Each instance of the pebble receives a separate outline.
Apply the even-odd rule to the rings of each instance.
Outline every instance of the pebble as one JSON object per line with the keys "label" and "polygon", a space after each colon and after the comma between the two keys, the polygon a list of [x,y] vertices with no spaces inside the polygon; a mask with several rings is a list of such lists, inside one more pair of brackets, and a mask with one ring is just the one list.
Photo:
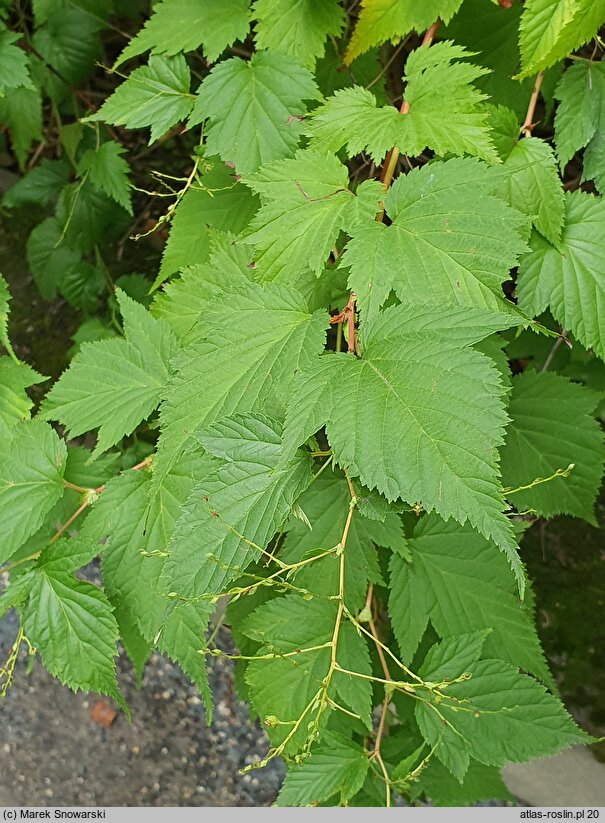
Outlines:
{"label": "pebble", "polygon": [[[14,683],[2,706],[0,730],[0,752],[12,755],[3,759],[0,786],[4,783],[17,804],[40,806],[130,806],[271,806],[274,802],[285,771],[277,759],[253,776],[239,774],[239,769],[264,757],[268,748],[267,736],[257,723],[250,721],[247,705],[238,700],[233,687],[233,663],[221,657],[208,660],[208,675],[215,701],[214,722],[206,727],[201,699],[190,682],[174,664],[154,653],[145,668],[142,685],[138,690],[131,666],[122,654],[118,661],[118,680],[134,720],[130,725],[121,712],[108,730],[89,722],[89,709],[99,696],[74,694],[51,677],[37,661],[30,676],[25,676],[25,659],[18,664]],[[0,660],[6,654],[16,631],[15,615],[10,611],[0,622]],[[230,650],[229,634],[221,630],[219,640],[226,650]]]}

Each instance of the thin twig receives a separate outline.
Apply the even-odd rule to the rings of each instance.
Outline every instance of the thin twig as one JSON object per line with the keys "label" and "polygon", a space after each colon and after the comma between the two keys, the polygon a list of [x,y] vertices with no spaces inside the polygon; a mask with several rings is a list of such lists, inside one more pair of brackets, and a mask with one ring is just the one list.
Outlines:
{"label": "thin twig", "polygon": [[[395,146],[390,149],[385,158],[380,177],[380,181],[385,191],[390,187],[400,155],[399,148]],[[433,41],[440,24],[439,17],[427,30],[422,41],[421,46],[430,46]],[[404,97],[399,110],[400,115],[406,115],[409,111],[409,105]],[[377,222],[382,222],[384,215],[384,206],[382,205],[376,216]]]}
{"label": "thin twig", "polygon": [[557,351],[561,344],[565,339],[567,334],[567,330],[562,329],[559,335],[555,341],[542,367],[541,372],[547,371],[553,361]]}
{"label": "thin twig", "polygon": [[[390,703],[390,694],[386,691],[382,704],[381,711],[375,741],[374,748],[370,756],[377,761],[383,774],[385,782],[386,804],[387,808],[391,806],[391,782],[380,751],[387,713]],[[371,633],[375,641],[377,651],[386,680],[392,680],[391,674],[382,649],[379,637],[372,614],[373,592],[373,584],[369,584],[366,598],[365,607],[369,610],[370,616],[368,622]]]}
{"label": "thin twig", "polygon": [[532,93],[524,122],[520,130],[521,134],[526,138],[531,136],[533,129],[537,124],[532,121],[534,121],[535,111],[544,74],[544,72],[539,72],[536,77]]}

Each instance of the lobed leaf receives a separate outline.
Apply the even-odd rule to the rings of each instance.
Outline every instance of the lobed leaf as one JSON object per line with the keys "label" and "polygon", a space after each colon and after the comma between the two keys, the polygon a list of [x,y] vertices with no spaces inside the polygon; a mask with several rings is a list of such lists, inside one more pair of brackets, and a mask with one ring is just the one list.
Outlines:
{"label": "lobed leaf", "polygon": [[41,409],[43,418],[62,421],[73,437],[98,427],[98,440],[93,456],[99,455],[128,435],[156,408],[169,375],[169,364],[177,349],[177,343],[169,327],[160,320],[156,320],[139,304],[118,289],[118,302],[123,315],[125,339],[118,338],[83,344],[68,368],[47,395]]}

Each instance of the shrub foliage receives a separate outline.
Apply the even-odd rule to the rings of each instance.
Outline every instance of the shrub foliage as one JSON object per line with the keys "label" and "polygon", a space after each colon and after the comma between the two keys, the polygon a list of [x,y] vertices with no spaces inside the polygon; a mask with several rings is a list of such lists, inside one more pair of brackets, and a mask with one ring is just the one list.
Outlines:
{"label": "shrub foliage", "polygon": [[[396,795],[447,805],[507,796],[497,769],[589,740],[563,708],[536,632],[531,588],[518,547],[525,528],[536,519],[566,513],[592,522],[605,457],[599,415],[605,377],[605,202],[605,66],[598,31],[605,17],[605,0],[360,0],[160,0],[150,8],[135,0],[37,0],[31,4],[0,2],[0,119],[22,176],[3,196],[5,214],[28,208],[40,216],[27,241],[27,260],[43,300],[63,299],[82,315],[71,364],[51,386],[12,347],[9,285],[0,280],[0,563],[9,576],[0,611],[17,610],[21,628],[2,672],[3,692],[10,683],[19,648],[26,648],[68,687],[110,695],[128,712],[114,672],[119,641],[140,675],[153,648],[171,657],[198,686],[210,718],[213,709],[205,669],[207,656],[222,655],[216,622],[231,626],[238,690],[269,735],[267,759],[282,756],[288,767],[278,804],[391,805]],[[167,241],[155,272],[115,274],[113,253],[131,236],[157,231]],[[76,573],[99,555],[102,587]],[[46,395],[35,411],[27,389],[42,382]],[[226,601],[226,618],[212,615]]]}

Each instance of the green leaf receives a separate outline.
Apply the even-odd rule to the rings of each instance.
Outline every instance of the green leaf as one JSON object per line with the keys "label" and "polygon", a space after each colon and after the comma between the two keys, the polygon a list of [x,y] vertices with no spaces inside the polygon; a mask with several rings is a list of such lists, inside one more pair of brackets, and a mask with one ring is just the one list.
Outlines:
{"label": "green leaf", "polygon": [[[307,723],[312,722],[314,714],[313,699],[321,689],[330,667],[331,651],[328,645],[323,648],[314,648],[329,643],[333,637],[337,611],[335,601],[320,599],[306,600],[296,595],[286,595],[259,607],[248,619],[244,631],[246,635],[262,643],[259,654],[274,653],[274,658],[251,660],[246,671],[246,681],[249,685],[251,702],[265,726],[272,746],[279,746],[290,732],[294,732],[284,750],[291,755],[303,746],[308,736]],[[351,677],[336,671],[331,678],[327,697],[342,701],[368,725],[372,703],[371,683],[367,680]],[[371,673],[370,660],[366,642],[349,621],[341,623],[337,645],[337,661],[342,668],[364,674]],[[306,710],[307,714],[297,729],[292,728]],[[327,709],[319,722],[323,724],[328,713]],[[279,722],[270,722],[273,717]]]}
{"label": "green leaf", "polygon": [[519,140],[510,153],[504,164],[503,171],[505,175],[505,190],[508,201],[512,207],[531,218],[536,229],[555,246],[560,242],[565,213],[564,194],[553,151],[547,143],[538,138],[529,137]]}
{"label": "green leaf", "polygon": [[[550,755],[575,744],[590,742],[591,738],[577,727],[559,700],[529,676],[521,674],[508,663],[496,660],[464,661],[460,653],[461,648],[468,648],[469,639],[469,635],[446,639],[430,650],[420,674],[425,680],[456,680],[466,671],[471,676],[448,684],[441,690],[444,697],[416,703],[415,716],[423,736],[430,746],[436,746],[436,755],[461,782],[468,768],[469,756],[487,765],[500,766],[507,762],[522,762],[531,758]],[[465,711],[460,711],[461,701]]]}
{"label": "green leaf", "polygon": [[119,635],[120,641],[136,673],[136,681],[137,687],[141,686],[144,668],[150,656],[152,648],[152,643],[143,638],[135,622],[131,620],[129,615],[122,604],[118,605],[114,605],[114,614],[119,630]]}
{"label": "green leaf", "polygon": [[262,407],[265,413],[279,415],[297,370],[310,366],[314,357],[324,348],[327,317],[323,310],[310,315],[303,300],[294,289],[272,284],[262,286],[252,283],[245,287],[227,289],[208,306],[198,340],[187,347],[174,363],[176,372],[166,389],[160,415],[162,433],[158,445],[158,453],[155,463],[155,480],[160,483],[163,475],[186,447],[196,430],[236,411],[243,413]]}
{"label": "green leaf", "polygon": [[235,180],[228,167],[215,158],[210,158],[205,161],[207,171],[200,176],[199,185],[187,191],[177,206],[172,217],[170,234],[163,254],[161,268],[154,284],[154,288],[172,274],[180,269],[207,261],[210,253],[211,229],[238,234],[247,226],[258,207],[258,199],[244,186]]}
{"label": "green leaf", "polygon": [[11,91],[9,95],[0,99],[0,122],[9,129],[11,138],[12,147],[17,159],[20,169],[24,169],[27,156],[33,141],[42,141],[42,97],[39,88],[31,89],[24,87],[20,87]]}
{"label": "green leaf", "polygon": [[26,602],[29,595],[32,573],[27,572],[13,580],[9,580],[8,586],[2,592],[0,599],[0,620],[12,608],[17,608]]}
{"label": "green leaf", "polygon": [[[291,520],[280,556],[283,561],[289,563],[299,562],[314,553],[330,550],[339,544],[349,510],[350,494],[344,477],[337,475],[330,477],[324,475],[315,481],[299,498],[298,503],[311,525],[311,529],[300,521]],[[391,512],[386,515],[384,523],[367,519],[356,512],[351,520],[346,547],[347,558],[344,583],[345,601],[351,612],[355,613],[363,607],[369,583],[384,584],[373,544],[389,547],[394,551],[407,552],[407,547],[400,518]],[[296,584],[321,596],[329,596],[338,590],[339,572],[339,557],[334,553],[325,558],[315,561],[306,568],[301,568],[296,576]]]}
{"label": "green leaf", "polygon": [[170,57],[151,56],[148,65],[135,69],[103,104],[99,111],[87,117],[85,121],[100,121],[133,129],[151,126],[150,144],[161,137],[178,122],[186,119],[192,109],[194,98],[189,92],[190,82],[190,71],[185,59],[181,54]]}
{"label": "green leaf", "polygon": [[80,262],[81,254],[64,242],[59,221],[55,218],[47,218],[35,227],[28,237],[26,249],[27,260],[33,274],[35,283],[44,299],[49,300],[56,296],[58,286],[65,275],[66,271],[70,271]]}
{"label": "green leaf", "polygon": [[602,275],[605,265],[605,255],[602,240],[605,229],[605,204],[604,199],[579,191],[566,193],[566,218],[560,246],[555,247],[535,233],[530,240],[531,251],[520,260],[516,291],[520,308],[533,316],[540,314],[548,307],[564,329],[571,330],[576,338],[587,348],[593,348],[601,358],[605,360],[605,323],[602,316],[605,294],[605,282]]}
{"label": "green leaf", "polygon": [[184,268],[180,277],[173,279],[164,285],[163,290],[157,293],[151,308],[152,314],[168,323],[181,342],[189,341],[190,334],[196,329],[203,311],[225,288],[245,286],[252,280],[251,262],[253,255],[252,249],[242,244],[235,245],[232,236],[209,230],[209,262]]}
{"label": "green leaf", "polygon": [[56,102],[65,97],[68,90],[67,84],[79,85],[93,68],[95,62],[101,55],[101,43],[99,32],[104,26],[103,19],[97,14],[91,14],[68,0],[58,0],[53,4],[52,13],[45,14],[43,20],[37,15],[37,26],[32,38],[32,44],[37,54],[41,56],[45,63],[53,67],[56,72],[46,72],[44,83],[47,92]]}
{"label": "green leaf", "polygon": [[184,673],[194,682],[200,693],[205,707],[207,724],[212,720],[212,696],[208,682],[204,655],[200,653],[205,646],[205,633],[214,607],[205,602],[175,604],[171,609],[162,627],[158,642],[158,649],[178,663]]}
{"label": "green leaf", "polygon": [[119,468],[120,454],[116,452],[110,452],[91,462],[92,453],[89,449],[78,446],[68,447],[67,460],[64,475],[66,481],[86,489],[95,489],[104,484],[117,473]]}
{"label": "green leaf", "polygon": [[545,69],[583,45],[594,36],[605,19],[605,0],[527,0],[521,20],[520,32],[521,70],[519,77],[525,77]]}
{"label": "green leaf", "polygon": [[0,562],[5,562],[42,524],[46,515],[62,495],[64,490],[62,476],[66,458],[65,444],[49,426],[38,420],[21,423],[12,429],[12,440],[3,440],[0,446],[0,517],[3,529],[3,537],[0,552]]}
{"label": "green leaf", "polygon": [[321,741],[312,751],[311,757],[298,766],[294,766],[288,771],[277,800],[277,806],[305,806],[314,805],[327,800],[333,795],[338,794],[340,803],[344,803],[359,791],[365,779],[369,766],[369,760],[363,748],[339,734],[333,732],[322,735]]}
{"label": "green leaf", "polygon": [[556,112],[554,125],[556,150],[560,165],[562,170],[577,151],[585,147],[582,180],[594,180],[597,188],[601,193],[605,192],[605,142],[604,138],[605,124],[605,63],[578,62],[569,67],[563,76],[555,91],[555,96],[560,102]]}
{"label": "green leaf", "polygon": [[433,806],[460,807],[488,801],[500,800],[506,803],[514,803],[515,799],[506,788],[498,768],[486,766],[471,759],[469,766],[462,783],[458,782],[444,766],[437,759],[432,759],[421,773],[414,788],[414,795],[425,793]]}
{"label": "green leaf", "polygon": [[55,200],[68,181],[71,170],[70,165],[64,160],[49,160],[44,158],[6,191],[2,198],[2,205],[9,209],[25,205],[46,205]]}
{"label": "green leaf", "polygon": [[426,515],[418,522],[408,543],[410,555],[409,562],[394,552],[390,562],[389,614],[404,662],[410,662],[430,621],[441,638],[491,628],[484,645],[486,656],[500,658],[520,667],[550,684],[552,680],[529,612],[519,601],[508,565],[496,546],[468,526],[461,526],[453,521],[445,522],[434,515]]}
{"label": "green leaf", "polygon": [[7,91],[22,86],[32,89],[33,85],[29,73],[29,68],[26,51],[15,45],[20,39],[20,35],[10,31],[0,22],[0,96],[4,96]]}
{"label": "green leaf", "polygon": [[386,102],[384,83],[379,49],[373,49],[354,60],[347,70],[343,70],[343,63],[339,43],[331,39],[326,46],[326,54],[318,60],[315,69],[315,76],[317,84],[325,97],[332,95],[337,89],[358,85],[371,87],[380,103]]}
{"label": "green leaf", "polygon": [[203,81],[198,90],[193,112],[189,121],[189,127],[206,120],[206,143],[209,154],[218,154],[223,160],[234,163],[238,173],[247,173],[272,160],[291,156],[297,147],[302,131],[300,119],[306,112],[305,100],[317,99],[319,92],[310,72],[294,60],[278,53],[258,52],[247,62],[235,57],[218,64]]}
{"label": "green leaf", "polygon": [[98,553],[96,545],[84,537],[79,536],[72,538],[63,537],[55,542],[48,545],[42,550],[35,567],[36,571],[43,571],[49,574],[74,572],[91,562]]}
{"label": "green leaf", "polygon": [[11,297],[7,284],[3,276],[0,273],[0,343],[6,350],[12,359],[16,362],[18,361],[9,339],[8,332],[9,305]]}
{"label": "green leaf", "polygon": [[67,370],[53,387],[42,405],[43,419],[59,420],[68,428],[72,437],[99,427],[97,446],[93,453],[95,457],[117,443],[150,415],[158,404],[169,374],[169,364],[177,349],[176,341],[169,327],[160,320],[156,320],[139,304],[117,289],[118,300],[124,322],[125,339],[118,338],[83,344]]}
{"label": "green leaf", "polygon": [[[505,505],[498,481],[497,454],[507,420],[502,403],[503,385],[489,358],[446,336],[426,329],[427,319],[422,310],[416,323],[413,307],[400,306],[389,309],[365,329],[362,358],[330,353],[319,359],[313,369],[303,373],[295,390],[286,421],[286,453],[324,425],[336,460],[370,489],[376,488],[390,500],[400,498],[411,505],[418,504],[428,511],[434,510],[443,517],[469,523],[504,550],[522,591],[524,578],[511,525],[503,512]],[[395,439],[393,432],[405,433]]]}
{"label": "green leaf", "polygon": [[[520,80],[515,77],[520,68],[519,35],[519,25],[524,6],[517,0],[508,8],[482,0],[464,0],[461,8],[444,30],[440,27],[440,35],[451,39],[475,54],[473,60],[491,71],[477,80],[475,85],[496,103],[509,107],[520,120],[524,119],[532,92],[534,78]],[[547,74],[542,84],[542,91],[545,96],[552,81]],[[515,129],[515,141],[519,134],[519,122]]]}
{"label": "green leaf", "polygon": [[9,430],[20,421],[29,420],[33,402],[24,390],[29,387],[44,382],[47,378],[39,374],[26,364],[12,360],[7,357],[0,357],[0,436],[8,441],[10,437]]}
{"label": "green leaf", "polygon": [[285,521],[298,497],[311,481],[311,460],[300,451],[284,465],[280,466],[282,446],[281,426],[267,418],[251,415],[235,415],[207,427],[197,435],[206,451],[222,459],[218,464],[209,466],[205,476],[195,486],[182,510],[173,533],[164,570],[164,589],[185,596],[218,594],[255,559],[261,559],[261,552]]}
{"label": "green leaf", "polygon": [[284,53],[310,68],[314,66],[316,59],[324,54],[326,38],[339,36],[345,21],[345,13],[337,0],[323,0],[319,3],[314,0],[256,0],[253,7],[253,15],[256,20],[255,29],[255,41],[257,49],[268,49]]}
{"label": "green leaf", "polygon": [[130,186],[128,179],[129,166],[121,156],[127,150],[112,141],[104,142],[97,150],[87,150],[82,156],[79,161],[77,172],[79,176],[87,174],[93,186],[106,194],[131,215],[133,214],[131,201]]}
{"label": "green leaf", "polygon": [[72,574],[59,566],[41,562],[33,573],[28,603],[18,608],[24,630],[29,640],[37,649],[46,668],[65,685],[74,690],[93,691],[111,696],[127,711],[117,685],[114,659],[117,654],[118,627],[109,602],[102,591],[88,582],[75,579]]}
{"label": "green leaf", "polygon": [[605,457],[601,425],[593,418],[599,395],[556,373],[527,371],[513,378],[513,387],[508,412],[512,420],[508,427],[505,445],[501,451],[502,480],[505,485],[514,488],[532,484],[537,478],[548,478],[558,471],[567,469],[570,464],[574,466],[569,476],[555,478],[526,490],[510,495],[510,502],[520,510],[532,509],[541,516],[551,517],[557,514],[568,514],[580,517],[595,525],[594,504],[600,487]]}
{"label": "green leaf", "polygon": [[[121,232],[128,224],[128,219],[124,210],[98,189],[88,179],[84,178],[64,187],[57,202],[56,215],[61,229],[61,241],[82,253],[93,252],[96,246],[105,245],[113,239],[117,239]],[[63,278],[60,278],[59,284],[61,287]]]}
{"label": "green leaf", "polygon": [[421,3],[410,0],[362,0],[358,21],[347,49],[345,60],[348,64],[361,53],[390,40],[393,44],[405,38],[412,30],[421,31],[430,27],[438,18],[445,22],[451,19],[461,5],[462,0],[425,0]]}
{"label": "green leaf", "polygon": [[317,275],[321,274],[325,262],[341,231],[351,231],[358,221],[365,219],[371,221],[376,213],[383,191],[378,181],[367,181],[358,188],[356,196],[348,187],[348,169],[333,155],[308,150],[297,152],[294,159],[282,160],[267,164],[257,173],[246,178],[245,182],[261,196],[262,206],[251,222],[245,235],[246,240],[257,247],[256,262],[256,275],[259,279],[290,283],[299,275],[309,268]]}
{"label": "green leaf", "polygon": [[201,45],[208,62],[214,62],[226,48],[238,40],[245,41],[249,28],[249,0],[163,0],[153,6],[153,14],[136,36],[127,45],[116,62],[114,68],[126,61],[151,49],[153,54],[162,54],[173,55],[183,52],[196,51]]}
{"label": "green leaf", "polygon": [[321,106],[312,112],[308,130],[316,148],[337,151],[345,145],[350,157],[365,151],[378,164],[393,145],[404,154],[416,157],[428,147],[440,156],[448,153],[476,155],[489,162],[499,162],[489,132],[488,125],[489,111],[480,104],[488,97],[470,84],[486,73],[486,69],[460,60],[470,53],[449,41],[430,47],[421,47],[412,52],[407,58],[404,95],[409,111],[403,114],[391,105],[377,107],[375,95],[359,86],[338,91]]}
{"label": "green leaf", "polygon": [[82,530],[83,536],[96,543],[102,556],[102,570],[105,589],[111,601],[121,604],[147,640],[153,640],[161,625],[171,604],[163,595],[160,580],[169,542],[182,507],[194,486],[204,475],[205,464],[196,455],[179,463],[167,477],[159,492],[150,502],[149,495],[151,477],[148,471],[128,471],[108,482],[105,489],[95,502]]}
{"label": "green leaf", "polygon": [[501,284],[527,247],[520,232],[527,219],[495,195],[500,185],[499,172],[474,159],[453,159],[446,162],[429,164],[397,179],[385,197],[385,209],[393,224],[388,227],[378,221],[354,228],[342,262],[350,268],[349,286],[357,293],[361,308],[373,313],[383,304],[392,288],[402,302],[440,305],[449,303],[504,312],[508,308],[502,297]]}
{"label": "green leaf", "polygon": [[70,304],[76,308],[89,312],[94,312],[98,305],[99,298],[107,286],[106,275],[99,269],[82,260],[62,273],[60,285],[60,292]]}

